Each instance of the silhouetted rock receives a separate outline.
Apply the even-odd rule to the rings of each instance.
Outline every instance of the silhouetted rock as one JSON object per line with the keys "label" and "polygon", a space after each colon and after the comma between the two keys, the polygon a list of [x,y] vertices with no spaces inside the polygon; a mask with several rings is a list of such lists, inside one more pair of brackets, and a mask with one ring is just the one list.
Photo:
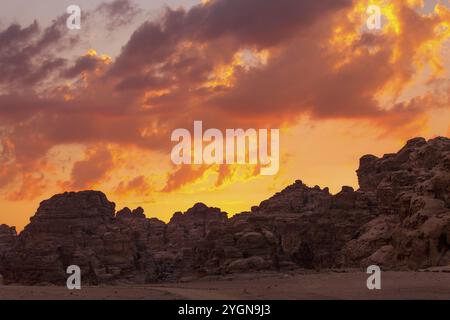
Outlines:
{"label": "silhouetted rock", "polygon": [[385,155],[381,158],[370,155],[362,157],[357,171],[360,187],[359,191],[345,185],[338,194],[332,196],[327,188],[309,187],[299,180],[247,212],[237,214],[230,218],[221,210],[198,203],[184,213],[176,212],[167,224],[155,218],[147,219],[141,207],[134,210],[125,208],[115,213],[115,205],[101,192],[90,191],[60,194],[42,202],[37,212],[23,232],[16,236],[14,228],[0,225],[0,271],[8,282],[18,282],[28,284],[65,282],[67,265],[80,265],[83,283],[100,283],[123,280],[139,283],[177,280],[182,277],[264,270],[280,270],[300,267],[314,269],[337,267],[357,267],[374,264],[393,269],[414,269],[450,265],[450,139],[438,138],[429,141],[419,138],[409,141],[398,153]]}
{"label": "silhouetted rock", "polygon": [[116,217],[119,218],[145,218],[144,210],[140,207],[137,208],[132,211],[127,207],[124,208],[116,213]]}
{"label": "silhouetted rock", "polygon": [[6,280],[29,284],[44,283],[65,283],[67,277],[66,270],[69,265],[77,265],[81,267],[84,282],[95,283],[105,282],[118,277],[125,277],[135,269],[135,247],[129,229],[119,221],[114,218],[114,203],[108,201],[104,193],[92,191],[75,192],[57,195],[41,203],[39,208],[29,224],[19,236],[17,241],[12,250],[5,254],[4,276]]}
{"label": "silhouetted rock", "polygon": [[116,217],[119,218],[132,218],[132,212],[128,207],[124,207],[124,208],[120,210],[116,213]]}
{"label": "silhouetted rock", "polygon": [[393,268],[416,269],[439,265],[450,265],[450,253],[448,249],[450,245],[450,139],[440,137],[427,142],[422,138],[411,139],[397,154],[386,155],[380,159],[369,156],[363,157],[358,174],[361,190],[374,194],[376,206],[380,216],[361,228],[359,236],[348,243],[345,249],[345,260],[347,264],[358,265],[376,264]]}
{"label": "silhouetted rock", "polygon": [[11,249],[15,242],[17,237],[17,235],[15,227],[10,227],[4,224],[0,225],[0,256],[6,252],[7,251]]}
{"label": "silhouetted rock", "polygon": [[6,262],[4,257],[8,251],[10,251],[16,242],[17,238],[16,230],[14,227],[10,227],[4,224],[3,224],[1,225],[0,226],[0,285],[3,284],[3,275],[5,272],[4,267]]}

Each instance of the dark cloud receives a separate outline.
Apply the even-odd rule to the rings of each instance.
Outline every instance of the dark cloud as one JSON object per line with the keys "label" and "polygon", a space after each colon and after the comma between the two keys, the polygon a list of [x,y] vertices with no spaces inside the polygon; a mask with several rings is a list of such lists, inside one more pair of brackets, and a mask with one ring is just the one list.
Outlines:
{"label": "dark cloud", "polygon": [[[66,49],[75,43],[78,38],[68,34],[65,24],[65,16],[60,16],[52,22],[50,26],[42,30],[36,21],[24,28],[16,24],[12,24],[4,30],[0,32],[0,72],[0,85],[10,87],[16,84],[20,87],[20,85],[31,86],[36,85],[39,81],[47,79],[54,72],[62,68],[65,64],[66,60],[59,56],[61,50]],[[12,91],[17,88],[11,87]]]}
{"label": "dark cloud", "polygon": [[352,0],[324,0],[320,1],[302,0],[280,0],[276,1],[264,0],[216,0],[205,6],[196,6],[183,15],[182,20],[173,12],[168,12],[165,23],[168,32],[174,33],[184,29],[185,33],[203,41],[208,41],[225,36],[236,38],[238,42],[246,45],[271,46],[281,43],[294,36],[314,23],[319,19],[327,19],[327,14],[352,5]]}
{"label": "dark cloud", "polygon": [[14,92],[7,94],[0,95],[0,122],[4,125],[15,125],[34,116],[38,113],[50,108],[54,103],[51,99],[47,99],[39,97],[32,90],[27,90],[25,94]]}
{"label": "dark cloud", "polygon": [[129,0],[115,0],[111,2],[107,2],[103,3],[97,7],[96,12],[98,12],[105,15],[107,20],[107,27],[110,31],[128,24],[136,18],[142,11],[142,9],[131,1]]}
{"label": "dark cloud", "polygon": [[[415,74],[414,56],[417,48],[433,37],[436,21],[400,5],[400,19],[417,30],[394,35],[362,33],[345,51],[338,50],[341,43],[331,44],[336,21],[346,21],[346,10],[353,2],[349,0],[285,0],[275,1],[253,0],[216,0],[204,5],[198,5],[188,10],[168,8],[160,19],[143,23],[124,45],[120,55],[107,63],[103,58],[93,54],[83,55],[67,62],[59,53],[77,40],[65,29],[64,18],[59,18],[42,31],[36,22],[26,27],[15,24],[0,31],[0,125],[4,130],[1,137],[9,145],[7,155],[0,158],[0,186],[19,178],[29,177],[30,170],[39,171],[39,162],[53,146],[78,143],[84,145],[113,144],[167,151],[170,147],[170,134],[174,128],[191,128],[193,120],[203,120],[205,127],[225,128],[248,127],[277,127],[285,123],[293,123],[305,113],[315,119],[351,118],[372,120],[376,125],[388,128],[399,128],[412,122],[434,103],[433,98],[425,97],[384,109],[379,106],[375,95],[394,79],[401,85],[407,83]],[[81,188],[104,178],[111,165],[111,156],[106,149],[98,149],[73,167],[71,188]],[[118,0],[100,6],[96,9],[111,18],[113,28],[119,26],[136,13],[137,8],[128,1]],[[169,174],[164,192],[173,191],[201,178],[207,168],[193,168],[186,166]],[[257,54],[266,49],[271,55],[266,63],[256,67],[246,67],[236,62],[236,54],[244,49]],[[225,166],[219,169],[218,186],[232,174]],[[143,179],[122,184],[123,190],[145,186]],[[230,77],[229,83],[208,84],[223,76]],[[401,58],[391,63],[390,58],[396,49]]]}
{"label": "dark cloud", "polygon": [[114,68],[117,71],[125,71],[132,72],[145,65],[149,65],[164,60],[176,51],[177,45],[182,41],[210,42],[222,38],[230,38],[236,48],[222,48],[223,53],[229,52],[241,46],[249,46],[268,47],[282,43],[288,39],[297,36],[301,30],[306,29],[318,19],[326,19],[328,13],[348,7],[353,2],[349,0],[325,0],[321,1],[305,0],[280,0],[276,1],[262,0],[216,0],[206,5],[197,5],[187,11],[180,9],[175,10],[168,8],[160,21],[145,23],[134,33],[125,47]]}
{"label": "dark cloud", "polygon": [[142,91],[150,89],[157,90],[163,89],[168,87],[171,83],[171,81],[165,78],[158,77],[151,74],[146,74],[142,75],[131,76],[126,78],[118,83],[116,87],[117,91]]}
{"label": "dark cloud", "polygon": [[78,58],[73,66],[63,72],[63,76],[69,78],[77,77],[78,76],[82,73],[87,71],[88,72],[93,72],[103,64],[101,58],[94,56],[90,55],[86,55]]}
{"label": "dark cloud", "polygon": [[37,21],[35,21],[27,27],[23,28],[17,24],[13,24],[11,25],[0,33],[0,48],[2,48],[2,51],[6,51],[11,50],[10,46],[14,44],[21,43],[29,39],[39,31],[39,29]]}

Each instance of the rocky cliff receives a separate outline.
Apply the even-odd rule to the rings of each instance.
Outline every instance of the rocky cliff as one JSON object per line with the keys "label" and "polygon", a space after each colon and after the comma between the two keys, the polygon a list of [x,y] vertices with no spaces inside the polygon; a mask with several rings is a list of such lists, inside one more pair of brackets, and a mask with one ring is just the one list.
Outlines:
{"label": "rocky cliff", "polygon": [[361,191],[372,196],[375,200],[377,211],[377,218],[362,226],[356,238],[346,244],[343,253],[345,264],[377,264],[393,268],[401,268],[414,269],[438,265],[450,265],[450,254],[449,250],[450,240],[450,140],[446,138],[437,138],[427,142],[420,137],[409,141],[397,154],[389,154],[380,159],[373,156],[362,157],[358,175]]}
{"label": "rocky cliff", "polygon": [[252,212],[239,213],[230,218],[218,208],[210,208],[200,203],[183,213],[175,213],[169,223],[146,218],[141,207],[134,210],[124,208],[116,213],[114,204],[101,192],[89,191],[57,195],[43,202],[27,227],[17,236],[13,228],[0,225],[0,272],[8,283],[17,282],[28,284],[65,282],[67,266],[75,264],[81,267],[84,282],[93,284],[117,281],[140,283],[177,280],[182,277],[260,270],[282,270],[294,268],[320,269],[324,268],[357,267],[375,264],[392,269],[414,269],[450,264],[450,139],[438,138],[428,141],[418,138],[410,141],[397,154],[389,154],[380,158],[370,155],[362,157],[357,171],[360,187],[358,191],[346,186],[336,195],[330,194],[327,188],[310,188],[298,181],[259,205],[252,208]]}

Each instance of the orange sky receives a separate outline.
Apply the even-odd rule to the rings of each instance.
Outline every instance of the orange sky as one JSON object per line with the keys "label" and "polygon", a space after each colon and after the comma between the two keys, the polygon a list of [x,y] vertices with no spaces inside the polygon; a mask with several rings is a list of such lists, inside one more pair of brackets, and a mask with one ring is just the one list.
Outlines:
{"label": "orange sky", "polygon": [[[259,6],[256,0],[215,0],[188,7],[170,7],[151,18],[130,1],[117,0],[92,10],[81,31],[66,31],[64,15],[50,25],[30,24],[0,25],[0,165],[0,222],[23,228],[42,200],[62,191],[101,189],[119,208],[142,206],[148,216],[168,220],[175,211],[184,211],[199,201],[231,213],[247,210],[297,179],[338,192],[343,185],[357,186],[356,171],[360,156],[370,153],[381,156],[385,153],[396,152],[409,139],[416,136],[432,137],[450,134],[450,40],[450,4],[446,1],[392,1],[310,0],[266,2]],[[193,120],[202,120],[206,128],[281,128],[280,171],[276,176],[260,176],[251,165],[175,166],[170,161],[170,133],[177,128],[193,129]],[[380,5],[383,15],[381,30],[371,31],[366,28],[366,8],[371,4]],[[102,35],[118,48],[117,53],[94,41]],[[115,39],[115,28],[130,29],[129,34],[120,33]],[[116,12],[113,3],[121,3],[120,13]],[[99,24],[99,20],[117,22]],[[126,21],[119,18],[128,13]]]}

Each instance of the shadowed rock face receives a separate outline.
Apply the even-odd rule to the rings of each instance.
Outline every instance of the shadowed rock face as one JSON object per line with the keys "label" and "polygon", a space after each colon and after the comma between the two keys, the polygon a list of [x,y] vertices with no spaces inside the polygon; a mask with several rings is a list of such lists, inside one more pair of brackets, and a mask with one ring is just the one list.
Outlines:
{"label": "shadowed rock face", "polygon": [[0,256],[2,256],[4,252],[5,252],[11,248],[14,244],[16,240],[17,236],[16,230],[15,227],[10,227],[4,224],[0,225]]}
{"label": "shadowed rock face", "polygon": [[450,140],[446,138],[438,138],[428,141],[420,137],[409,141],[397,154],[386,155],[380,159],[373,156],[362,157],[358,175],[359,181],[362,191],[373,196],[378,212],[378,217],[362,227],[357,237],[348,243],[343,250],[343,257],[347,264],[353,265],[362,264],[377,264],[394,268],[415,269],[438,265],[450,265],[450,254],[449,250],[450,242]]}
{"label": "shadowed rock face", "polygon": [[64,283],[67,277],[65,270],[70,265],[77,265],[81,267],[85,281],[92,283],[104,282],[118,276],[123,276],[135,269],[134,261],[135,249],[131,236],[131,230],[114,218],[115,205],[107,200],[106,196],[102,192],[84,191],[76,193],[66,193],[54,196],[48,200],[42,202],[38,210],[29,224],[20,235],[12,249],[5,254],[4,269],[3,273],[6,280],[33,284],[42,282],[59,283]]}
{"label": "shadowed rock face", "polygon": [[10,227],[6,225],[2,224],[1,226],[0,224],[0,285],[4,284],[3,283],[3,278],[2,273],[4,272],[3,267],[5,264],[5,259],[4,257],[5,253],[9,251],[14,245],[17,239],[17,235],[16,231],[14,227]]}
{"label": "shadowed rock face", "polygon": [[83,283],[103,283],[118,280],[139,283],[176,280],[180,277],[271,269],[276,270],[302,267],[315,269],[375,264],[394,269],[411,269],[450,264],[450,140],[443,137],[428,141],[418,138],[410,141],[397,153],[378,158],[370,155],[362,157],[358,174],[360,189],[356,191],[349,187],[343,187],[340,193],[331,196],[327,188],[310,188],[298,181],[247,212],[228,218],[226,213],[199,203],[184,213],[175,213],[168,224],[156,219],[147,219],[140,207],[134,210],[125,208],[115,213],[115,206],[102,192],[90,191],[57,195],[43,202],[25,230],[17,237],[13,228],[0,225],[0,272],[7,282],[35,283],[65,283],[67,276],[65,272],[67,266],[74,264],[81,267]]}

